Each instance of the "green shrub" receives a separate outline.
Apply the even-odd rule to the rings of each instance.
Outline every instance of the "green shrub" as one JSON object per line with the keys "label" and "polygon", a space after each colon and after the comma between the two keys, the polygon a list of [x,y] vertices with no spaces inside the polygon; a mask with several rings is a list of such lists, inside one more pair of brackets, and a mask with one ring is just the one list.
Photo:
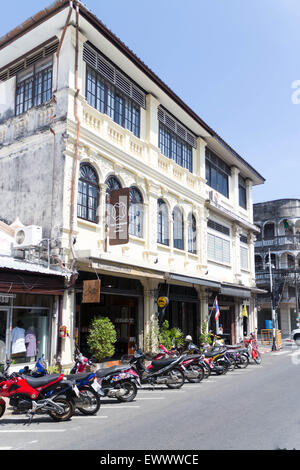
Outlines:
{"label": "green shrub", "polygon": [[201,346],[205,343],[206,344],[212,344],[212,340],[209,332],[208,331],[208,326],[206,321],[203,321],[201,324],[201,333],[199,339],[200,346]]}
{"label": "green shrub", "polygon": [[101,317],[94,318],[90,326],[90,332],[87,339],[87,342],[93,354],[99,362],[104,359],[113,356],[115,352],[115,345],[117,338],[115,327],[109,318],[100,316]]}
{"label": "green shrub", "polygon": [[169,323],[166,319],[159,330],[159,342],[168,349],[171,349],[172,345],[174,344],[176,348],[183,346],[184,342],[184,336],[181,330],[177,328],[169,328]]}

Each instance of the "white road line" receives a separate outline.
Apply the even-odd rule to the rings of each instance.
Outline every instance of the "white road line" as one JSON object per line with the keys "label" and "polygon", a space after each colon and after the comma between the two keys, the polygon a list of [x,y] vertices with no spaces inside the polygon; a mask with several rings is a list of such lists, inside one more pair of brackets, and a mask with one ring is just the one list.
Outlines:
{"label": "white road line", "polygon": [[164,397],[140,397],[142,398],[137,398],[137,400],[162,400],[166,398]]}
{"label": "white road line", "polygon": [[66,432],[66,429],[46,429],[48,430],[39,429],[33,430],[35,429],[27,429],[25,430],[0,430],[0,433],[36,433],[51,433],[49,432],[56,433],[61,432]]}
{"label": "white road line", "polygon": [[108,405],[102,405],[103,408],[108,409],[112,409],[116,410],[123,409],[136,409],[141,407],[138,405],[121,406],[115,405],[112,406]]}
{"label": "white road line", "polygon": [[11,447],[0,447],[0,451],[5,450],[10,450],[13,448]]}
{"label": "white road line", "polygon": [[91,416],[85,415],[87,416],[74,416],[73,415],[72,420],[77,419],[83,419],[85,420],[89,418],[92,419],[90,418],[97,419],[106,419],[109,417],[107,416]]}

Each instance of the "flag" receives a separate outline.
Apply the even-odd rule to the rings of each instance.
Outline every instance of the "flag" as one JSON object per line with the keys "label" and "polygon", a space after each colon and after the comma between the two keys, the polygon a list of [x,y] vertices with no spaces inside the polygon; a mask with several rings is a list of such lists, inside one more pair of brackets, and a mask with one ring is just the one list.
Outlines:
{"label": "flag", "polygon": [[243,317],[247,317],[248,319],[248,314],[246,305],[244,305],[242,311],[242,315]]}
{"label": "flag", "polygon": [[214,302],[213,306],[213,310],[215,310],[215,321],[217,321],[217,319],[218,319],[220,315],[220,311],[219,309],[217,297],[216,296]]}

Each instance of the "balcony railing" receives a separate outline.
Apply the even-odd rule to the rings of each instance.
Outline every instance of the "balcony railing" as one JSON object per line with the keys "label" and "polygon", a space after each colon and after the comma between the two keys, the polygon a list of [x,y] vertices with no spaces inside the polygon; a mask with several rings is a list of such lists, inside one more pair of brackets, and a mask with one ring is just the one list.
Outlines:
{"label": "balcony railing", "polygon": [[286,235],[276,236],[271,239],[258,240],[254,243],[256,248],[271,247],[286,247],[290,249],[300,249],[300,234],[296,234],[294,235]]}

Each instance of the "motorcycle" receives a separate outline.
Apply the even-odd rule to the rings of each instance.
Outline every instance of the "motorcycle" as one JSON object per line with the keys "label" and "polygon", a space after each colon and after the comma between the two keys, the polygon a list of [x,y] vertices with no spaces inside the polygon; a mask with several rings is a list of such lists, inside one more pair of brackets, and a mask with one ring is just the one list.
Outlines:
{"label": "motorcycle", "polygon": [[177,357],[157,360],[153,359],[151,362],[151,367],[146,368],[144,364],[145,355],[141,349],[137,349],[130,360],[130,364],[134,367],[138,374],[142,384],[158,385],[163,384],[172,389],[178,389],[183,386],[185,379],[184,374],[181,369],[180,364],[182,357]]}
{"label": "motorcycle", "polygon": [[254,333],[250,333],[249,338],[244,338],[244,344],[247,349],[249,352],[249,354],[255,363],[260,364],[261,364],[262,360],[261,356],[258,350],[258,346]]}
{"label": "motorcycle", "polygon": [[[96,378],[96,374],[91,372],[85,372],[87,373],[70,374],[64,377],[68,380],[74,381],[79,391],[78,397],[75,393],[73,399],[75,403],[75,408],[85,415],[94,415],[99,411],[101,403],[100,402],[100,395],[104,396],[101,388],[95,380]],[[28,366],[20,370],[19,373],[33,377],[43,377],[48,375],[47,366],[43,355],[37,362],[34,369],[30,370]],[[53,392],[49,391],[49,396]]]}
{"label": "motorcycle", "polygon": [[[202,381],[205,376],[205,367],[201,361],[201,354],[183,354],[181,357],[180,367],[183,372],[185,377],[189,382],[194,383],[198,383]],[[173,347],[171,351],[167,350],[164,346],[160,344],[159,347],[159,352],[154,358],[154,360],[159,360],[167,357],[171,357],[179,353]],[[146,368],[149,370],[153,369],[153,366],[151,364]]]}
{"label": "motorcycle", "polygon": [[96,379],[104,395],[109,398],[115,398],[121,402],[130,402],[134,400],[137,394],[138,389],[141,385],[139,375],[133,370],[131,366],[127,365],[119,366],[114,366],[110,368],[100,369],[96,371]]}
{"label": "motorcycle", "polygon": [[[13,407],[14,411],[21,414],[26,413],[30,423],[34,415],[38,413],[46,413],[55,421],[67,421],[73,416],[75,408],[74,401],[71,396],[78,391],[74,382],[66,379],[63,374],[55,374],[37,378],[15,373],[9,375],[8,371],[10,363],[7,361],[4,373],[0,374],[0,397],[9,398],[9,404]],[[0,419],[6,411],[6,402],[0,398]]]}
{"label": "motorcycle", "polygon": [[[95,382],[93,385],[94,390],[103,397],[114,398],[121,402],[130,402],[135,399],[140,383],[138,374],[128,365],[122,365],[120,366],[114,366],[110,368],[100,369],[94,372],[95,376]],[[89,359],[82,355],[77,345],[75,351],[75,363],[70,372],[71,375],[84,372],[86,368],[95,368],[95,366],[92,359]]]}

